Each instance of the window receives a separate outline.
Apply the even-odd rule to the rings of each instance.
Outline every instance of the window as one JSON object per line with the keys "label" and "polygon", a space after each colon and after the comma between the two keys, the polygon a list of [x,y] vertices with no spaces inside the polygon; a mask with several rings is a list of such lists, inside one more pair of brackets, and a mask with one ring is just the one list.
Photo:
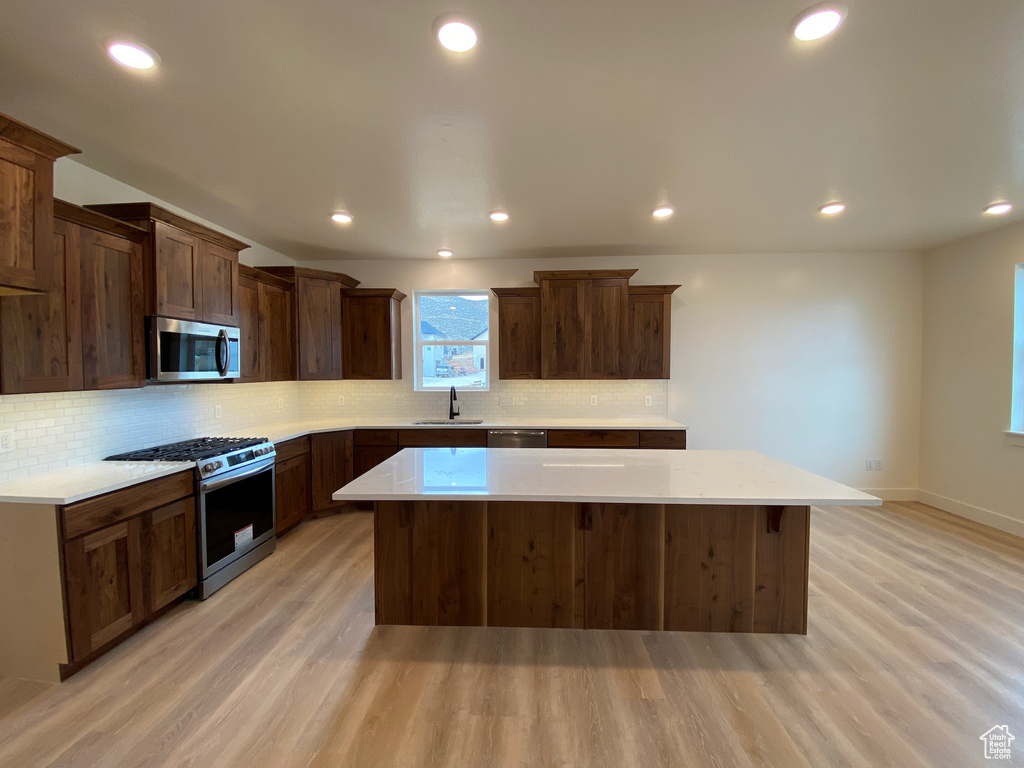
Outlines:
{"label": "window", "polygon": [[489,290],[466,290],[462,291],[413,291],[413,310],[415,390],[446,390],[453,386],[459,389],[489,391]]}

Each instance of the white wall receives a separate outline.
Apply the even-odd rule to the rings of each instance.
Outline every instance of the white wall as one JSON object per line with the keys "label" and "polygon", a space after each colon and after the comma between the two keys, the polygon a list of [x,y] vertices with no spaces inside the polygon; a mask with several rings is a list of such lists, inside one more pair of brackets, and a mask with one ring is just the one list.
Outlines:
{"label": "white wall", "polygon": [[[758,254],[540,259],[306,262],[305,266],[343,271],[361,280],[365,287],[392,287],[411,294],[412,289],[501,287],[531,284],[534,269],[639,268],[633,283],[681,283],[673,301],[672,378],[667,387],[667,415],[690,426],[689,445],[694,448],[754,449],[861,488],[890,489],[890,497],[912,498],[917,487],[920,395],[922,266],[919,253],[860,253],[856,254]],[[403,307],[404,339],[412,340],[411,307],[408,300]],[[883,471],[864,471],[864,459],[882,458]],[[538,397],[548,382],[520,382]],[[407,380],[411,373],[411,342],[404,349]],[[584,397],[589,383],[549,382],[576,387]]]}
{"label": "white wall", "polygon": [[1015,265],[1024,261],[1024,224],[1015,224],[938,247],[924,254],[924,333],[920,485],[923,501],[1024,536],[1024,445],[1003,433],[1010,425],[1012,392]]}
{"label": "white wall", "polygon": [[283,254],[261,245],[244,236],[233,232],[171,204],[79,163],[70,158],[62,158],[56,161],[54,175],[54,191],[55,197],[77,205],[141,202],[151,202],[236,239],[249,243],[251,247],[241,252],[240,261],[251,266],[270,265],[295,265],[294,260]]}

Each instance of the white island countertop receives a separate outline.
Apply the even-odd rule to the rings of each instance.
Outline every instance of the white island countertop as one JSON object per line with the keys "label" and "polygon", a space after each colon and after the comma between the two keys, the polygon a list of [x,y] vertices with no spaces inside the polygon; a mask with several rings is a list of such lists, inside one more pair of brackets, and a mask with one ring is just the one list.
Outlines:
{"label": "white island countertop", "polygon": [[756,452],[725,451],[602,449],[556,449],[406,448],[333,494],[333,500],[463,500],[593,502],[655,504],[769,505],[842,505],[875,506],[883,503],[878,498]]}

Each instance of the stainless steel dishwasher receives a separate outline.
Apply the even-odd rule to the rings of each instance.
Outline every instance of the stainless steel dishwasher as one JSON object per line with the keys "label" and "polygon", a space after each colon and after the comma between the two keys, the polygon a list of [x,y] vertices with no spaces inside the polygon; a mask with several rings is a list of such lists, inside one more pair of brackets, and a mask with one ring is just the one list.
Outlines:
{"label": "stainless steel dishwasher", "polygon": [[547,448],[547,430],[507,429],[500,430],[488,430],[487,447],[494,448]]}

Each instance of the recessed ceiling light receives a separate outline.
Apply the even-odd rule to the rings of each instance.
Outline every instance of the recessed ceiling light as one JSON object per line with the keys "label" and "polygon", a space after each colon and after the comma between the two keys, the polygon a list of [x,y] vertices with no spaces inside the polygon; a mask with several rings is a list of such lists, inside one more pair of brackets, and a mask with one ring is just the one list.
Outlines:
{"label": "recessed ceiling light", "polygon": [[463,53],[472,49],[477,44],[477,33],[475,28],[468,20],[464,18],[446,14],[435,21],[434,25],[435,33],[439,41],[446,49],[459,53]]}
{"label": "recessed ceiling light", "polygon": [[1003,201],[997,201],[985,207],[984,212],[990,215],[1004,215],[1012,210],[1012,206],[1009,202]]}
{"label": "recessed ceiling light", "polygon": [[674,208],[671,206],[660,206],[653,211],[652,214],[655,218],[662,219],[670,217],[674,214]]}
{"label": "recessed ceiling light", "polygon": [[837,201],[833,201],[824,205],[819,208],[820,213],[831,216],[842,213],[845,209],[845,204]]}
{"label": "recessed ceiling light", "polygon": [[489,217],[492,221],[499,222],[504,222],[509,219],[509,215],[506,211],[497,210],[490,212]]}
{"label": "recessed ceiling light", "polygon": [[353,219],[352,215],[345,211],[339,211],[332,214],[331,219],[335,222],[341,224],[347,224],[352,223]]}
{"label": "recessed ceiling light", "polygon": [[437,255],[443,258],[447,258],[453,256],[453,251],[449,249],[443,248],[437,251]]}
{"label": "recessed ceiling light", "polygon": [[156,65],[158,58],[154,51],[135,43],[115,42],[108,47],[108,54],[118,62],[128,67],[141,70],[150,69]]}
{"label": "recessed ceiling light", "polygon": [[836,2],[824,2],[811,7],[804,11],[797,19],[792,34],[800,41],[813,41],[824,37],[835,31],[842,24],[846,17],[848,9],[844,4]]}

